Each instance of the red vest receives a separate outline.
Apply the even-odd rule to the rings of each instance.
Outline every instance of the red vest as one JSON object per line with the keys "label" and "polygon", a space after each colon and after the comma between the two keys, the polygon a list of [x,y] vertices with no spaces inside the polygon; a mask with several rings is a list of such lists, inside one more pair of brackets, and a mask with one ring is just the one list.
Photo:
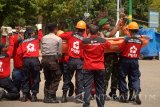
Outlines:
{"label": "red vest", "polygon": [[20,47],[19,45],[17,52],[18,55],[22,55],[24,57],[22,58],[29,57],[39,57],[39,44],[42,38],[42,30],[39,30],[38,33],[38,38],[36,38],[32,37],[23,41],[21,45],[20,43]]}
{"label": "red vest", "polygon": [[10,43],[7,53],[3,54],[0,54],[0,79],[10,76],[10,60],[12,56],[14,45],[13,41],[13,37],[10,37],[9,40],[10,42],[8,43]]}
{"label": "red vest", "polygon": [[130,58],[134,58],[132,59],[137,58],[138,58],[140,54],[140,51],[142,47],[142,42],[139,38],[135,37],[126,37],[124,41],[120,47],[121,54],[119,54],[123,57]]}
{"label": "red vest", "polygon": [[82,49],[80,49],[80,45],[84,37],[76,33],[71,32],[67,32],[62,34],[59,36],[63,39],[67,40],[68,42],[68,54],[70,57],[77,58],[81,58],[82,56]]}

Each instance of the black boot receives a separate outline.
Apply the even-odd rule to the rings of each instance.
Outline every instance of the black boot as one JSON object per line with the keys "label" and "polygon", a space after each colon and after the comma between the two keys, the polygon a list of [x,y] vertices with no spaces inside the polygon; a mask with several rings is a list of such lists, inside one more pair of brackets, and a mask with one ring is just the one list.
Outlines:
{"label": "black boot", "polygon": [[59,103],[59,101],[57,99],[55,94],[51,94],[52,100],[53,98],[52,103]]}
{"label": "black boot", "polygon": [[27,93],[27,99],[31,101],[32,98],[30,93]]}
{"label": "black boot", "polygon": [[68,95],[69,97],[73,96],[74,92],[74,84],[71,82],[70,81],[69,87],[69,91]]}
{"label": "black boot", "polygon": [[27,93],[23,93],[23,95],[21,99],[22,102],[26,102],[28,100],[27,95]]}
{"label": "black boot", "polygon": [[45,88],[44,93],[44,98],[43,102],[46,103],[58,103],[60,102],[56,100],[56,96],[54,94],[50,94]]}
{"label": "black boot", "polygon": [[141,105],[141,101],[139,95],[139,91],[135,91],[133,95],[134,95],[135,101],[138,105]]}
{"label": "black boot", "polygon": [[133,95],[133,90],[130,90],[129,93],[129,101],[135,101],[135,99]]}
{"label": "black boot", "polygon": [[37,94],[35,93],[33,93],[31,97],[31,102],[36,102],[37,100]]}
{"label": "black boot", "polygon": [[120,96],[119,101],[123,103],[128,103],[128,94],[126,93],[120,93]]}
{"label": "black boot", "polygon": [[109,94],[110,97],[114,100],[118,100],[118,98],[116,94],[116,93],[117,92],[112,90]]}
{"label": "black boot", "polygon": [[61,103],[66,103],[67,101],[66,93],[67,94],[66,92],[63,92],[62,99],[61,98]]}
{"label": "black boot", "polygon": [[5,99],[6,92],[4,90],[0,90],[0,99],[1,101],[4,97]]}

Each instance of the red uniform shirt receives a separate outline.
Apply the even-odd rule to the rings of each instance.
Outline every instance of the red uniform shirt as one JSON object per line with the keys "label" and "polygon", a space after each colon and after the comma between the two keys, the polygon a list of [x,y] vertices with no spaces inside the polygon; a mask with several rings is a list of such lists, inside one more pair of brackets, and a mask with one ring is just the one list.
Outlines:
{"label": "red uniform shirt", "polygon": [[10,60],[12,56],[14,45],[13,41],[13,37],[9,37],[9,42],[10,44],[7,52],[3,54],[0,54],[0,79],[10,76]]}
{"label": "red uniform shirt", "polygon": [[14,39],[14,47],[13,56],[14,68],[21,69],[23,65],[23,57],[18,55],[17,52],[18,46],[19,48],[19,42],[18,44],[19,40],[19,35],[17,34],[15,34],[14,37],[13,41]]}
{"label": "red uniform shirt", "polygon": [[81,58],[82,56],[82,49],[80,48],[80,44],[82,41],[84,37],[85,36],[82,36],[77,33],[70,32],[66,32],[62,34],[59,36],[63,39],[67,40],[68,42],[68,54],[70,57],[77,58]]}
{"label": "red uniform shirt", "polygon": [[83,54],[84,62],[83,69],[88,70],[101,70],[105,69],[104,64],[104,54],[105,48],[111,47],[110,46],[110,44],[106,39],[95,36],[95,37],[92,36],[91,38],[87,38],[82,41],[82,45],[81,45],[83,49]]}
{"label": "red uniform shirt", "polygon": [[21,43],[18,49],[17,52],[18,55],[22,55],[24,57],[22,58],[29,57],[39,57],[39,44],[42,38],[42,30],[39,30],[38,33],[38,38],[32,37],[23,41],[22,44]]}
{"label": "red uniform shirt", "polygon": [[124,41],[120,47],[121,55],[120,53],[121,57],[131,58],[135,59],[133,58],[138,58],[140,54],[140,51],[142,47],[142,42],[139,38],[135,37],[126,37]]}

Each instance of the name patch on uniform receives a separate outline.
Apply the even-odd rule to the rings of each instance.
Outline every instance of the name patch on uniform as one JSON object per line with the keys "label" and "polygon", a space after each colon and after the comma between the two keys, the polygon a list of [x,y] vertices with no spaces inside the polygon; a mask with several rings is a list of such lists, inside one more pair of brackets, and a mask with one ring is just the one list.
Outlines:
{"label": "name patch on uniform", "polygon": [[140,40],[136,39],[130,39],[126,42],[132,43],[136,43],[141,44],[142,42]]}
{"label": "name patch on uniform", "polygon": [[24,40],[23,43],[32,41],[36,39],[37,38],[31,38]]}
{"label": "name patch on uniform", "polygon": [[83,37],[77,34],[74,34],[73,36],[78,39],[81,40],[83,40]]}

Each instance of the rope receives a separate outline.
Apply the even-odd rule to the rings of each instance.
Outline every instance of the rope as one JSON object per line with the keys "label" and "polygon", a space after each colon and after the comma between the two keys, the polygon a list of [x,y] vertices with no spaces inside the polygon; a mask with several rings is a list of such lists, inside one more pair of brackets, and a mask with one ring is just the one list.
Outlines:
{"label": "rope", "polygon": [[137,19],[132,18],[133,20],[141,22],[148,23],[156,24],[156,22],[149,22]]}

